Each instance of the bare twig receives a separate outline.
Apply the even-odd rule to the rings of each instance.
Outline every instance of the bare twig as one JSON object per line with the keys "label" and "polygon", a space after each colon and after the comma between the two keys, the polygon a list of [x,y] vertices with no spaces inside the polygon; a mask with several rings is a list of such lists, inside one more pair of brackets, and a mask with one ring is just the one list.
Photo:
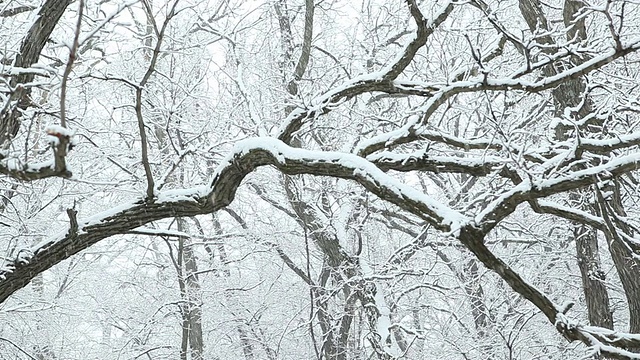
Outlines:
{"label": "bare twig", "polygon": [[81,30],[83,12],[84,8],[84,0],[79,0],[78,17],[75,33],[72,45],[69,49],[69,56],[68,61],[63,74],[61,87],[60,104],[60,123],[62,127],[66,128],[66,104],[67,82],[75,61],[79,44],[78,42]]}
{"label": "bare twig", "polygon": [[[159,56],[161,52],[161,47],[165,32],[170,21],[174,17],[178,1],[176,0],[167,15],[161,29],[157,32],[158,36],[157,42],[151,59],[148,67],[136,90],[136,96],[135,109],[139,130],[141,142],[141,155],[147,181],[147,189],[146,193],[148,199],[153,199],[155,190],[153,175],[148,157],[148,144],[142,109],[142,93],[144,88],[154,71]],[[146,1],[143,1],[148,18],[153,22],[155,31],[157,31],[151,10]]]}
{"label": "bare twig", "polygon": [[33,360],[38,360],[38,359],[27,352],[19,346],[12,341],[8,339],[1,337],[0,336],[0,340],[4,341],[8,343],[17,349],[28,357]]}

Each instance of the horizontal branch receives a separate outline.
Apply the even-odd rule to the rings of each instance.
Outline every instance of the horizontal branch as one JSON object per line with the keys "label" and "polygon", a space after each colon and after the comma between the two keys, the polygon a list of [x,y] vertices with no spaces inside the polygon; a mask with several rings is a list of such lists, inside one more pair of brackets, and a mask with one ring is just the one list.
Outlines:
{"label": "horizontal branch", "polygon": [[640,133],[636,131],[636,133],[620,135],[615,135],[615,137],[608,139],[580,139],[580,142],[577,148],[596,153],[603,153],[615,150],[627,148],[640,145]]}
{"label": "horizontal branch", "polygon": [[[416,111],[421,115],[411,115],[404,126],[396,130],[382,134],[363,142],[358,146],[357,153],[364,156],[391,146],[409,143],[416,140],[425,139],[464,149],[491,149],[500,150],[503,146],[486,139],[471,140],[455,137],[445,134],[427,131],[424,128],[438,108],[454,96],[465,93],[489,91],[521,91],[531,93],[536,93],[554,88],[569,80],[578,78],[585,75],[629,54],[640,50],[640,40],[627,44],[619,49],[613,48],[601,55],[550,77],[545,77],[537,81],[530,81],[523,79],[516,75],[510,78],[492,78],[487,74],[478,77],[467,81],[457,81],[449,84],[422,82],[410,82],[411,89],[420,89],[426,93],[421,96],[429,98],[426,104]],[[633,134],[609,140],[588,140],[582,146],[587,150],[603,150],[608,151],[640,144],[640,136]],[[399,81],[394,81],[396,87],[403,88],[409,85]]]}
{"label": "horizontal branch", "polygon": [[389,176],[370,162],[355,155],[332,152],[317,152],[292,148],[280,141],[272,138],[256,138],[237,143],[233,151],[218,167],[209,186],[161,192],[153,199],[140,199],[132,203],[125,204],[70,225],[66,231],[31,248],[21,251],[13,261],[0,268],[0,303],[16,291],[25,286],[38,274],[77,253],[111,236],[130,233],[135,229],[151,222],[168,218],[193,216],[214,212],[230,204],[233,200],[237,190],[243,179],[258,167],[272,165],[285,174],[309,174],[354,180],[381,198],[417,215],[441,231],[454,231],[469,219],[454,210]]}
{"label": "horizontal branch", "polygon": [[68,129],[53,125],[49,125],[46,130],[48,140],[53,152],[53,159],[49,161],[38,163],[24,163],[16,158],[5,158],[0,155],[0,174],[8,175],[13,178],[25,181],[30,181],[52,177],[72,178],[72,173],[68,169],[66,163],[66,157],[72,145],[72,139],[71,134]]}
{"label": "horizontal branch", "polygon": [[35,10],[36,8],[35,6],[25,5],[21,5],[23,6],[18,6],[13,8],[4,10],[0,12],[0,17],[9,17],[13,16],[29,11]]}
{"label": "horizontal branch", "polygon": [[70,178],[73,174],[65,168],[61,170],[56,169],[54,161],[50,161],[38,163],[23,163],[19,160],[14,158],[9,159],[0,160],[0,174],[6,175],[15,179],[26,181],[30,181],[52,177],[57,177]]}
{"label": "horizontal branch", "polygon": [[493,158],[489,156],[477,158],[446,156],[431,156],[425,150],[409,154],[399,154],[388,152],[382,152],[368,156],[367,159],[384,171],[391,170],[406,172],[409,171],[423,171],[439,173],[462,173],[474,176],[485,176],[504,166],[510,160]]}
{"label": "horizontal branch", "polygon": [[[232,154],[223,162],[211,185],[214,189],[219,186],[236,183],[258,166],[272,165],[287,175],[308,174],[354,180],[367,189],[381,198],[415,214],[442,231],[451,231],[467,220],[464,216],[430,197],[406,185],[386,174],[372,163],[355,155],[336,152],[321,152],[292,148],[280,141],[272,138],[257,138],[241,141],[235,146]],[[226,197],[231,192],[221,192],[222,199],[214,196],[213,203],[223,201],[229,203],[230,199]],[[243,170],[238,172],[227,171],[231,167]]]}
{"label": "horizontal branch", "polygon": [[476,223],[492,228],[496,224],[514,211],[517,206],[521,203],[588,186],[597,181],[609,180],[640,168],[640,152],[628,155],[613,158],[606,163],[577,171],[550,179],[536,180],[526,180],[515,186],[510,190],[503,193],[492,202],[481,212],[476,217]]}
{"label": "horizontal branch", "polygon": [[640,155],[622,156],[602,165],[574,172],[572,176],[539,181],[524,181],[495,201],[473,221],[464,215],[396,180],[367,160],[352,154],[303,150],[290,147],[278,140],[271,138],[257,138],[239,142],[217,168],[209,185],[190,189],[164,191],[153,199],[143,199],[123,205],[81,221],[76,220],[74,214],[66,231],[29,249],[20,251],[14,261],[0,269],[0,302],[6,300],[12,293],[28,284],[35,276],[67,258],[111,236],[128,233],[145,224],[167,218],[192,216],[214,212],[232,203],[241,181],[258,167],[271,165],[286,174],[308,174],[353,180],[381,198],[419,217],[437,229],[458,239],[486,266],[508,283],[512,289],[538,307],[568,340],[579,340],[590,346],[599,346],[600,353],[613,356],[620,353],[619,347],[630,347],[640,343],[636,337],[614,337],[602,329],[575,325],[569,322],[559,308],[541,292],[531,285],[487,248],[484,238],[491,228],[520,202],[546,196],[590,184],[596,174],[602,178],[610,178],[638,168],[640,164]]}

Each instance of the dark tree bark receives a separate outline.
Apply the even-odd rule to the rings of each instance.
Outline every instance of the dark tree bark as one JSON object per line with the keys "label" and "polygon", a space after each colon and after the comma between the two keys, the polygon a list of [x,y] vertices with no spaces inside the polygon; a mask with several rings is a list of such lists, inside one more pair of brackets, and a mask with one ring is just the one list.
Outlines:
{"label": "dark tree bark", "polygon": [[[202,335],[202,293],[198,277],[198,270],[195,256],[189,238],[181,236],[178,239],[177,254],[173,260],[177,271],[181,302],[182,334],[180,356],[181,359],[203,360],[203,349],[204,345]],[[178,230],[185,233],[186,227],[185,220],[177,217]]]}
{"label": "dark tree bark", "polygon": [[[605,284],[604,273],[601,269],[597,234],[595,230],[582,224],[575,224],[572,233],[575,244],[578,266],[580,270],[588,313],[589,320],[592,325],[613,329],[613,320],[608,293]],[[592,112],[591,100],[587,96],[586,101],[582,102],[586,85],[580,77],[566,81],[552,90],[555,108],[554,113],[556,117],[561,118],[567,108],[574,108],[582,104],[576,114],[576,118],[582,118]],[[521,12],[532,32],[543,31],[549,31],[548,22],[540,4],[539,0],[520,0],[520,6]],[[584,20],[574,21],[575,15],[582,9],[580,1],[566,0],[564,6],[564,20],[567,27],[572,26],[572,30],[567,35],[570,40],[582,40],[586,38],[586,32]],[[593,205],[584,205],[581,201],[583,194],[575,192],[569,196],[574,203],[581,204],[582,209],[594,213],[595,209]],[[556,127],[556,138],[560,141],[566,140],[571,129],[561,124]],[[558,71],[554,66],[543,67],[543,73],[547,76],[557,75]],[[553,45],[554,41],[548,34],[539,38],[540,42],[545,45]],[[576,66],[584,60],[574,59]]]}
{"label": "dark tree bark", "polygon": [[[51,34],[67,7],[71,4],[72,0],[47,0],[41,7],[36,20],[31,27],[23,40],[19,51],[12,63],[14,67],[29,68],[39,60],[42,51]],[[9,101],[11,103],[0,111],[0,147],[7,148],[12,138],[18,133],[20,126],[21,111],[31,106],[31,88],[19,85],[28,83],[33,81],[35,75],[31,73],[26,73],[13,76],[10,82],[11,87],[17,89],[10,94]]]}
{"label": "dark tree bark", "polygon": [[[617,150],[625,151],[640,144],[640,136],[609,138],[604,143],[588,138],[574,146],[564,142],[558,149],[545,149],[543,153],[524,154],[491,139],[465,139],[445,133],[432,133],[425,126],[441,106],[458,95],[495,91],[520,92],[528,95],[548,90],[554,95],[557,111],[573,104],[571,97],[586,90],[580,77],[640,49],[640,42],[614,47],[579,67],[574,61],[544,60],[508,78],[494,78],[490,72],[461,81],[454,79],[446,84],[409,82],[397,78],[426,44],[429,35],[447,17],[454,5],[450,3],[429,22],[424,18],[416,1],[406,0],[410,12],[417,25],[416,37],[379,73],[366,75],[329,90],[314,100],[309,108],[301,105],[288,113],[277,139],[253,139],[237,143],[233,151],[212,174],[212,180],[204,186],[185,190],[157,192],[80,222],[70,210],[68,231],[33,247],[20,251],[0,269],[0,302],[48,268],[108,237],[134,232],[137,227],[157,220],[215,212],[229,205],[245,176],[259,167],[271,166],[286,175],[308,174],[355,181],[369,192],[409,213],[468,249],[478,261],[503,279],[514,291],[539,309],[559,333],[571,341],[578,340],[598,350],[604,357],[629,358],[621,349],[639,349],[640,339],[604,329],[579,324],[567,317],[568,306],[559,306],[486,247],[486,236],[519,206],[528,203],[534,208],[541,198],[574,192],[589,187],[598,193],[605,183],[640,169],[640,162],[636,156],[618,155]],[[364,93],[383,93],[422,97],[426,104],[417,115],[406,119],[408,126],[391,138],[380,134],[366,143],[353,154],[311,151],[291,147],[300,129],[344,102]],[[458,210],[446,205],[427,192],[420,192],[384,172],[389,170],[464,173],[496,179],[505,187],[476,201],[477,208]],[[376,303],[381,290],[374,280],[364,280],[358,258],[343,250],[331,231],[326,231],[326,237],[317,241],[330,265],[344,267],[334,272],[351,281],[344,289],[346,314],[354,313],[347,306],[359,303],[365,309],[356,313],[363,314],[369,327],[374,328],[381,315]],[[624,227],[624,210],[619,204],[620,196],[614,194],[611,200],[600,199],[596,202],[601,218],[578,211],[541,206],[536,209],[596,227],[609,237],[616,265],[623,268],[633,253],[616,252],[615,244],[630,246],[624,239],[633,232]],[[429,155],[406,157],[400,151],[387,158],[373,152],[392,149],[417,140],[427,142],[441,149],[474,150],[493,156],[508,155],[489,162],[472,158],[470,162],[442,160]],[[590,152],[589,156],[609,156],[613,161],[584,164],[586,171],[564,170],[538,176],[506,156],[518,155],[526,166],[550,165],[574,147],[577,153]],[[297,219],[309,219],[318,231],[324,230],[322,211],[314,213],[316,207],[303,203],[298,213],[291,211]],[[369,340],[378,358],[388,357],[384,350],[389,341],[372,330]],[[540,4],[530,0],[522,0],[522,8],[534,17],[542,16]],[[354,323],[347,315],[340,321],[328,317],[320,326],[339,324],[340,329],[349,329]],[[309,275],[281,256],[284,262],[306,282],[313,283]],[[541,68],[544,75],[540,81],[522,80],[522,76],[529,75]],[[543,35],[537,40],[553,49],[550,35]],[[588,247],[588,259],[596,258],[596,248]],[[623,285],[633,277],[621,271]],[[587,100],[577,114],[593,106]],[[567,129],[560,128],[559,136],[565,136]],[[593,186],[595,173],[599,177],[597,186]],[[481,307],[477,304],[472,306],[480,315]],[[624,288],[629,297],[633,289]],[[192,326],[186,321],[184,328],[188,330]],[[274,357],[274,353],[267,350],[267,356]],[[340,337],[348,332],[336,332]],[[480,324],[486,321],[479,315]]]}
{"label": "dark tree bark", "polygon": [[[193,251],[193,247],[189,238],[179,237],[179,247],[181,250],[179,254],[182,258],[183,268],[183,278],[178,280],[184,283],[180,285],[184,290],[181,294],[182,300],[185,304],[183,314],[183,325],[187,338],[182,341],[188,340],[191,358],[191,360],[204,360],[204,347],[202,327],[202,292],[198,276],[198,269],[196,256]],[[178,230],[184,232],[186,228],[185,220],[177,218]]]}

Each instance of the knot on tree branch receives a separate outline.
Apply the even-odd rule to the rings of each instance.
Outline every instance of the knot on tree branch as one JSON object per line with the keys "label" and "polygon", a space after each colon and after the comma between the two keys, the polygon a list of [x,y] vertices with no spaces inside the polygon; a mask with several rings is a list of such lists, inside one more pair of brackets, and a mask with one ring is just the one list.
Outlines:
{"label": "knot on tree branch", "polygon": [[69,208],[68,210],[67,208],[67,212],[70,222],[69,232],[68,235],[71,236],[77,236],[78,231],[79,227],[76,215],[77,215],[77,211],[74,209]]}
{"label": "knot on tree branch", "polygon": [[29,249],[24,248],[26,249],[21,249],[18,251],[14,261],[15,266],[18,267],[24,266],[29,264],[34,255],[34,253]]}
{"label": "knot on tree branch", "polygon": [[32,250],[24,248],[19,250],[13,259],[7,259],[8,261],[0,267],[0,280],[5,280],[7,276],[15,271],[17,269],[29,265],[34,255]]}
{"label": "knot on tree branch", "polygon": [[[555,324],[555,326],[558,331],[567,341],[572,342],[580,339],[578,335],[578,325],[569,319],[563,312],[562,312],[557,314]],[[570,309],[564,309],[565,312]]]}

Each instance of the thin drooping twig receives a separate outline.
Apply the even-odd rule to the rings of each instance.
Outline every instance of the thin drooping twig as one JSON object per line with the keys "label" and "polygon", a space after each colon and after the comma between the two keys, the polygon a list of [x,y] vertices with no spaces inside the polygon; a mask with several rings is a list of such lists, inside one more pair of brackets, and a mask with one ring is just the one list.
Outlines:
{"label": "thin drooping twig", "polygon": [[78,17],[74,38],[70,49],[68,61],[63,74],[61,87],[60,104],[60,125],[64,128],[66,128],[66,103],[67,85],[68,79],[76,59],[77,52],[79,44],[79,36],[80,36],[82,20],[84,4],[84,0],[79,0]]}

